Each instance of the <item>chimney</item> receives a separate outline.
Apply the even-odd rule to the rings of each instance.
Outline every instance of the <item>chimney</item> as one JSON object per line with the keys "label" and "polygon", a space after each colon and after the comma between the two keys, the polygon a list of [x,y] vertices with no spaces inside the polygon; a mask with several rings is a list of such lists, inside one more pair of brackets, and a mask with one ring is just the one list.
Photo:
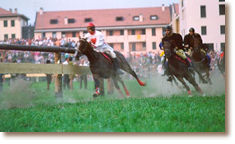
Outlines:
{"label": "chimney", "polygon": [[9,10],[12,14],[12,8],[9,8]]}
{"label": "chimney", "polygon": [[64,17],[64,23],[65,25],[68,24],[68,18],[66,17]]}
{"label": "chimney", "polygon": [[15,12],[17,15],[18,12],[16,7],[14,10],[14,14]]}
{"label": "chimney", "polygon": [[143,15],[141,13],[139,16],[139,21],[142,22],[143,22],[144,18],[143,20]]}
{"label": "chimney", "polygon": [[40,15],[44,14],[43,13],[43,8],[41,7],[39,11]]}
{"label": "chimney", "polygon": [[166,5],[162,4],[162,9],[163,13],[165,10],[165,6]]}

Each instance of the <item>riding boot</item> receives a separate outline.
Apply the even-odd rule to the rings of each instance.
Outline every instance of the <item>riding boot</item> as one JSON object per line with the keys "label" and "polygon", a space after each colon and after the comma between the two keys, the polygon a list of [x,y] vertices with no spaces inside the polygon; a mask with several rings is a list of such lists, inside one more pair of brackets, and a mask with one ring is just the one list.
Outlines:
{"label": "riding boot", "polygon": [[124,73],[120,70],[120,66],[118,61],[117,58],[113,58],[112,61],[113,59],[113,63],[114,69],[118,75],[120,75]]}

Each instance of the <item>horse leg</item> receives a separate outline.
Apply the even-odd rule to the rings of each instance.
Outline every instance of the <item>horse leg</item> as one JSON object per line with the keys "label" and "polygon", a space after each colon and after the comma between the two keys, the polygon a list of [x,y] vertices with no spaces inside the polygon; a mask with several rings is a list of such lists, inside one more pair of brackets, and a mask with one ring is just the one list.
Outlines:
{"label": "horse leg", "polygon": [[133,76],[137,81],[138,82],[140,86],[145,86],[146,84],[140,80],[136,74],[132,69],[128,63],[127,62],[126,60],[125,62],[121,63],[120,68],[121,66],[121,70],[122,69]]}
{"label": "horse leg", "polygon": [[93,74],[94,83],[95,87],[95,94],[94,92],[93,97],[96,97],[100,95],[100,89],[99,91],[100,87],[100,77],[99,79],[98,75]]}
{"label": "horse leg", "polygon": [[198,69],[194,67],[194,69],[199,76],[199,81],[201,82],[202,80],[203,83],[207,83],[207,82],[199,71],[200,70],[196,70]]}
{"label": "horse leg", "polygon": [[130,96],[130,94],[123,81],[121,78],[121,77],[118,76],[118,81],[120,81],[123,87],[125,92],[128,97]]}
{"label": "horse leg", "polygon": [[100,78],[99,81],[100,95],[103,96],[104,96],[104,79],[102,78]]}
{"label": "horse leg", "polygon": [[189,95],[191,95],[191,91],[188,85],[187,85],[183,79],[183,77],[176,76],[177,79],[183,84],[187,91]]}
{"label": "horse leg", "polygon": [[208,68],[206,71],[206,76],[208,81],[211,86],[212,82],[210,78],[210,73]]}
{"label": "horse leg", "polygon": [[200,94],[204,94],[203,93],[201,89],[198,85],[195,80],[192,76],[193,75],[187,74],[185,76],[186,80],[188,80]]}
{"label": "horse leg", "polygon": [[115,87],[118,91],[121,96],[121,97],[125,97],[124,96],[121,90],[120,89],[120,88],[118,84],[117,77],[113,77],[112,80],[113,78],[114,85]]}

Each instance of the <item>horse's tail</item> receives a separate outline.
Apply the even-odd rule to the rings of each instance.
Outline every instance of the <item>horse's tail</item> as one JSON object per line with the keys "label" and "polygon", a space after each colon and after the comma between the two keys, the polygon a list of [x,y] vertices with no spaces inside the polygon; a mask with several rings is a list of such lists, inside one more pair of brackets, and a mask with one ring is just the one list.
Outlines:
{"label": "horse's tail", "polygon": [[143,86],[147,85],[145,83],[140,80],[136,74],[132,69],[131,66],[130,66],[125,58],[120,52],[116,51],[114,52],[116,53],[120,66],[120,68],[130,74],[136,79],[139,84],[139,85]]}

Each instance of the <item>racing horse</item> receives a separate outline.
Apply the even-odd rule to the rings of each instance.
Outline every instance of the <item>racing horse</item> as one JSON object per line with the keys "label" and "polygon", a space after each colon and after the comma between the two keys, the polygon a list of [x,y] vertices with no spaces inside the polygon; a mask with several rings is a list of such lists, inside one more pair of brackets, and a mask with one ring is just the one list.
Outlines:
{"label": "racing horse", "polygon": [[187,62],[181,58],[172,51],[173,47],[173,43],[172,45],[169,41],[164,41],[163,44],[164,49],[166,58],[168,59],[168,63],[169,71],[171,75],[176,77],[183,85],[187,91],[189,95],[191,95],[191,91],[189,87],[184,80],[184,78],[190,83],[192,84],[197,91],[201,94],[203,94],[202,90],[201,89],[196,82],[194,77],[193,77],[191,72],[188,67],[189,67]]}
{"label": "racing horse", "polygon": [[[75,54],[75,58],[77,59],[82,55],[86,55],[90,63],[90,69],[93,75],[94,81],[95,79],[96,88],[101,86],[102,88],[103,83],[103,79],[113,78],[112,79],[115,87],[122,96],[124,96],[123,95],[118,84],[119,81],[122,85],[127,96],[129,96],[129,92],[120,76],[117,73],[114,68],[112,61],[112,59],[104,53],[99,52],[95,51],[91,44],[86,39],[82,38],[79,41],[79,46],[78,44],[77,50]],[[140,86],[145,86],[145,83],[140,80],[136,74],[132,69],[128,63],[123,55],[119,52],[115,51],[120,67],[120,68],[130,74],[136,79]],[[98,95],[92,95],[95,97]]]}
{"label": "racing horse", "polygon": [[210,69],[209,64],[210,62],[205,53],[202,52],[201,49],[203,46],[203,45],[199,38],[198,37],[194,37],[194,43],[192,51],[192,55],[191,57],[194,68],[195,68],[199,75],[206,74],[202,77],[207,79],[205,80],[208,82],[210,83],[208,84],[212,84],[210,77]]}

